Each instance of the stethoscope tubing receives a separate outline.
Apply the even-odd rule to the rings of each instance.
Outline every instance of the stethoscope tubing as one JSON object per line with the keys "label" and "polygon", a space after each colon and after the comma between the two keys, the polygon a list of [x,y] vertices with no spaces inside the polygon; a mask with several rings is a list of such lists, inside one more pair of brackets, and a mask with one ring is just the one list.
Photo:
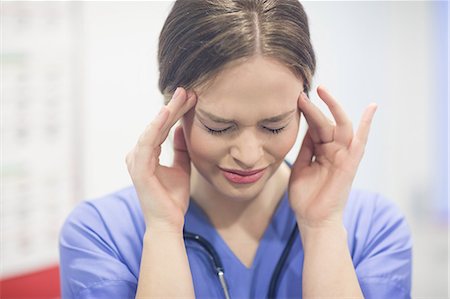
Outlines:
{"label": "stethoscope tubing", "polygon": [[286,243],[285,247],[272,275],[270,283],[268,292],[267,299],[274,299],[276,298],[277,288],[281,276],[281,272],[284,265],[286,261],[293,246],[294,241],[298,231],[298,227],[297,223],[296,223],[293,228],[290,235],[287,243]]}
{"label": "stethoscope tubing", "polygon": [[218,277],[226,299],[231,299],[229,294],[229,290],[225,279],[224,270],[222,262],[217,252],[211,244],[211,243],[201,236],[200,235],[191,233],[183,230],[183,235],[184,239],[188,239],[196,242],[202,246],[208,253],[208,255],[212,262],[216,273]]}
{"label": "stethoscope tubing", "polygon": [[[183,236],[185,240],[191,240],[198,243],[206,250],[211,261],[214,267],[214,269],[217,275],[226,299],[231,299],[228,287],[225,278],[225,273],[224,269],[223,264],[217,252],[214,248],[211,243],[201,236],[187,231],[183,230]],[[272,299],[276,298],[277,288],[280,278],[282,269],[288,257],[296,237],[298,229],[297,222],[292,230],[288,240],[280,258],[278,261],[271,278],[267,298]]]}

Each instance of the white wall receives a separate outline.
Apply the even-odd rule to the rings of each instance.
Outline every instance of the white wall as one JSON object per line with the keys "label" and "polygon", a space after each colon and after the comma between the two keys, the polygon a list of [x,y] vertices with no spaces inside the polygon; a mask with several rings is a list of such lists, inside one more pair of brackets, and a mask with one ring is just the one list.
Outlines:
{"label": "white wall", "polygon": [[85,57],[84,66],[84,124],[85,164],[83,179],[87,197],[98,196],[125,185],[131,184],[125,164],[125,156],[132,147],[145,127],[152,119],[162,104],[162,98],[157,89],[158,79],[156,53],[158,36],[170,7],[170,2],[88,2],[83,4]]}

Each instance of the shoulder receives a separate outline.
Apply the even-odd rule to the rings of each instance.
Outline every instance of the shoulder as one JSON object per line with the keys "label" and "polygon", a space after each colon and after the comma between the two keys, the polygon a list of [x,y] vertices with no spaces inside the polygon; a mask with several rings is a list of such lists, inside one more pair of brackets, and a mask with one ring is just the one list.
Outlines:
{"label": "shoulder", "polygon": [[398,242],[404,242],[406,246],[410,246],[410,230],[406,219],[403,213],[395,202],[388,198],[378,193],[355,189],[351,191],[344,214],[344,222],[350,237],[357,238],[360,244],[363,239],[366,243],[380,237],[380,233],[384,235],[384,239],[396,238]]}
{"label": "shoulder", "polygon": [[352,232],[361,231],[368,233],[385,228],[390,227],[392,228],[401,225],[408,231],[408,226],[404,215],[397,204],[390,199],[378,193],[366,191],[366,190],[355,189],[351,191],[344,214],[344,222],[347,229]]}
{"label": "shoulder", "polygon": [[67,218],[64,226],[68,226],[72,225],[83,226],[93,228],[100,234],[103,229],[107,229],[111,232],[128,232],[131,230],[136,230],[136,233],[144,233],[145,225],[137,196],[134,187],[127,187],[109,194],[96,198],[85,200],[79,203],[72,211]]}
{"label": "shoulder", "polygon": [[[95,293],[97,298],[112,298],[113,294],[129,294],[135,290],[139,271],[142,248],[142,237],[145,231],[145,225],[137,196],[133,187],[129,187],[101,197],[80,202],[68,216],[60,231],[59,242],[61,286],[63,298],[86,298]],[[123,299],[130,297],[124,295]]]}
{"label": "shoulder", "polygon": [[344,221],[348,234],[348,243],[357,275],[366,298],[404,298],[409,296],[411,288],[412,256],[412,242],[410,228],[404,215],[396,203],[380,194],[361,190],[352,190],[344,214]]}

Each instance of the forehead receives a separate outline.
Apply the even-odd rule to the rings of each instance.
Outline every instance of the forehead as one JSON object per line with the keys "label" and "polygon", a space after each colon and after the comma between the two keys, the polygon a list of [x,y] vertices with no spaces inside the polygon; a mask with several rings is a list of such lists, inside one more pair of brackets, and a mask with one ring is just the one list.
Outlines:
{"label": "forehead", "polygon": [[208,86],[201,90],[196,90],[198,97],[197,105],[208,111],[224,114],[228,111],[233,113],[237,110],[266,110],[273,113],[280,112],[285,112],[290,108],[295,107],[297,99],[303,88],[303,81],[294,75],[291,70],[274,59],[258,56],[249,59],[237,61],[230,64],[223,69]]}

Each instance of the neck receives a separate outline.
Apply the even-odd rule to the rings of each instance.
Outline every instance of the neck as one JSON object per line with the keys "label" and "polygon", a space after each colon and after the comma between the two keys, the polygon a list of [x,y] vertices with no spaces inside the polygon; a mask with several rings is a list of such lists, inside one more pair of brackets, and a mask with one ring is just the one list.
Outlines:
{"label": "neck", "polygon": [[234,230],[239,230],[243,229],[249,232],[253,235],[261,235],[270,221],[285,191],[289,181],[290,169],[285,163],[282,163],[275,173],[269,179],[261,191],[252,198],[238,199],[228,197],[220,192],[212,185],[193,167],[191,177],[191,194],[192,198],[202,209],[208,217],[213,226],[219,231]]}

